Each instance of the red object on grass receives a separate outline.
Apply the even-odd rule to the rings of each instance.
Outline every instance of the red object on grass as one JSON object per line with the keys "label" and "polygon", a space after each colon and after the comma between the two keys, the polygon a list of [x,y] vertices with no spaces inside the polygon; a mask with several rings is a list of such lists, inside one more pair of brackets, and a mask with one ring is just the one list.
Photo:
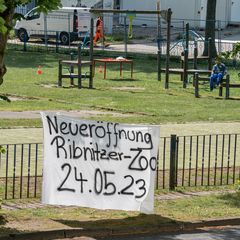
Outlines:
{"label": "red object on grass", "polygon": [[102,70],[102,65],[100,65],[99,68],[99,73],[100,73],[104,72]]}
{"label": "red object on grass", "polygon": [[41,70],[41,66],[38,66],[37,73],[39,75],[43,74],[43,71]]}

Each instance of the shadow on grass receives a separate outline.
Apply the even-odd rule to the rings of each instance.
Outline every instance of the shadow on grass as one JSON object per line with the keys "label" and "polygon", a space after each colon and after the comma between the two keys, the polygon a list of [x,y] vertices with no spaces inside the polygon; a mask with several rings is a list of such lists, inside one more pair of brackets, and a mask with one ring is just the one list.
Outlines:
{"label": "shadow on grass", "polygon": [[217,97],[214,99],[219,100],[224,100],[227,101],[225,100],[229,101],[228,100],[236,101],[240,101],[240,98],[238,97],[231,97],[227,99],[225,99],[224,95],[223,97]]}
{"label": "shadow on grass", "polygon": [[68,226],[72,228],[83,228],[84,230],[95,231],[102,231],[107,230],[132,233],[134,228],[134,232],[153,232],[160,228],[171,226],[176,226],[176,231],[182,223],[174,220],[157,215],[153,214],[151,215],[139,214],[138,216],[121,218],[122,219],[107,219],[95,220],[93,215],[93,221],[84,221],[68,220],[64,220],[52,219],[55,221]]}
{"label": "shadow on grass", "polygon": [[114,82],[137,82],[142,80],[136,79],[132,78],[134,79],[128,78],[116,78],[114,79],[106,79],[106,80]]}
{"label": "shadow on grass", "polygon": [[231,206],[240,208],[240,192],[235,192],[237,193],[230,193],[218,196],[217,197],[217,198],[226,202],[226,204],[230,205],[228,204],[232,205]]}
{"label": "shadow on grass", "polygon": [[5,225],[7,222],[6,217],[5,219],[4,215],[0,215],[0,226],[3,225]]}

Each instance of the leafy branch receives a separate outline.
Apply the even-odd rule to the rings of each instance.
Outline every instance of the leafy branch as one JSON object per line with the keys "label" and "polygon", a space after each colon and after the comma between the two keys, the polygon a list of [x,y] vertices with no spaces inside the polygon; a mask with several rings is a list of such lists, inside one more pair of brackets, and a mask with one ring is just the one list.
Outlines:
{"label": "leafy branch", "polygon": [[5,154],[6,153],[6,149],[4,148],[0,145],[0,153]]}
{"label": "leafy branch", "polygon": [[222,54],[220,55],[226,59],[234,59],[239,55],[240,51],[240,42],[238,42],[234,44],[233,49],[232,51],[227,51],[223,53],[220,53]]}

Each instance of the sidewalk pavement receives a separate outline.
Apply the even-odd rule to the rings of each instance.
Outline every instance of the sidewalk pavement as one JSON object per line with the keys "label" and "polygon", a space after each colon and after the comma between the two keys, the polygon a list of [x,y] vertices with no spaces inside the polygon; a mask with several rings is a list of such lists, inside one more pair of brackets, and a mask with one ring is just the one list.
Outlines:
{"label": "sidewalk pavement", "polygon": [[[220,134],[226,134],[239,133],[240,126],[240,122],[194,122],[192,123],[174,123],[160,124],[160,133],[161,137],[169,137],[171,134],[175,134],[179,136],[194,135]],[[0,129],[0,144],[23,143],[39,143],[43,142],[43,132],[42,128],[18,128],[14,129]],[[0,111],[0,119],[6,118],[4,119],[21,118],[26,119],[39,118],[40,120],[40,111],[8,112]],[[67,111],[59,111],[57,110],[53,112],[59,112],[63,115],[72,117],[85,119],[89,117],[104,114],[109,114],[109,112],[97,111],[93,110]],[[117,113],[111,112],[111,114],[120,114],[122,113]],[[212,121],[209,118],[208,121]]]}
{"label": "sidewalk pavement", "polygon": [[180,234],[202,230],[213,229],[221,229],[225,227],[235,226],[239,226],[240,218],[229,218],[225,219],[216,219],[208,221],[200,221],[183,223],[181,222],[177,222],[159,225],[158,227],[152,228],[151,227],[143,229],[137,229],[130,226],[127,229],[114,231],[111,229],[105,229],[91,230],[79,228],[66,229],[42,231],[26,233],[9,234],[9,236],[1,237],[0,236],[0,240],[50,240],[71,239],[86,240],[107,239],[109,240],[115,237],[127,237],[134,236],[132,237],[141,236],[158,235],[170,233]]}

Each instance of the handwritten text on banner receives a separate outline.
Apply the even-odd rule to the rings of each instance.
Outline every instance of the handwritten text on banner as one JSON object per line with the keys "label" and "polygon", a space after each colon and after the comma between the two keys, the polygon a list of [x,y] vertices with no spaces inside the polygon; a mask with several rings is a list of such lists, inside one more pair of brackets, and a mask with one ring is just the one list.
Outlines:
{"label": "handwritten text on banner", "polygon": [[157,156],[159,140],[159,127],[151,126],[122,125],[117,123],[99,122],[73,119],[56,114],[48,113],[42,113],[42,117],[44,130],[44,153],[43,176],[43,190],[42,199],[43,203],[61,205],[73,205],[103,209],[134,210],[149,213],[153,211],[154,186],[155,174],[157,166]]}

